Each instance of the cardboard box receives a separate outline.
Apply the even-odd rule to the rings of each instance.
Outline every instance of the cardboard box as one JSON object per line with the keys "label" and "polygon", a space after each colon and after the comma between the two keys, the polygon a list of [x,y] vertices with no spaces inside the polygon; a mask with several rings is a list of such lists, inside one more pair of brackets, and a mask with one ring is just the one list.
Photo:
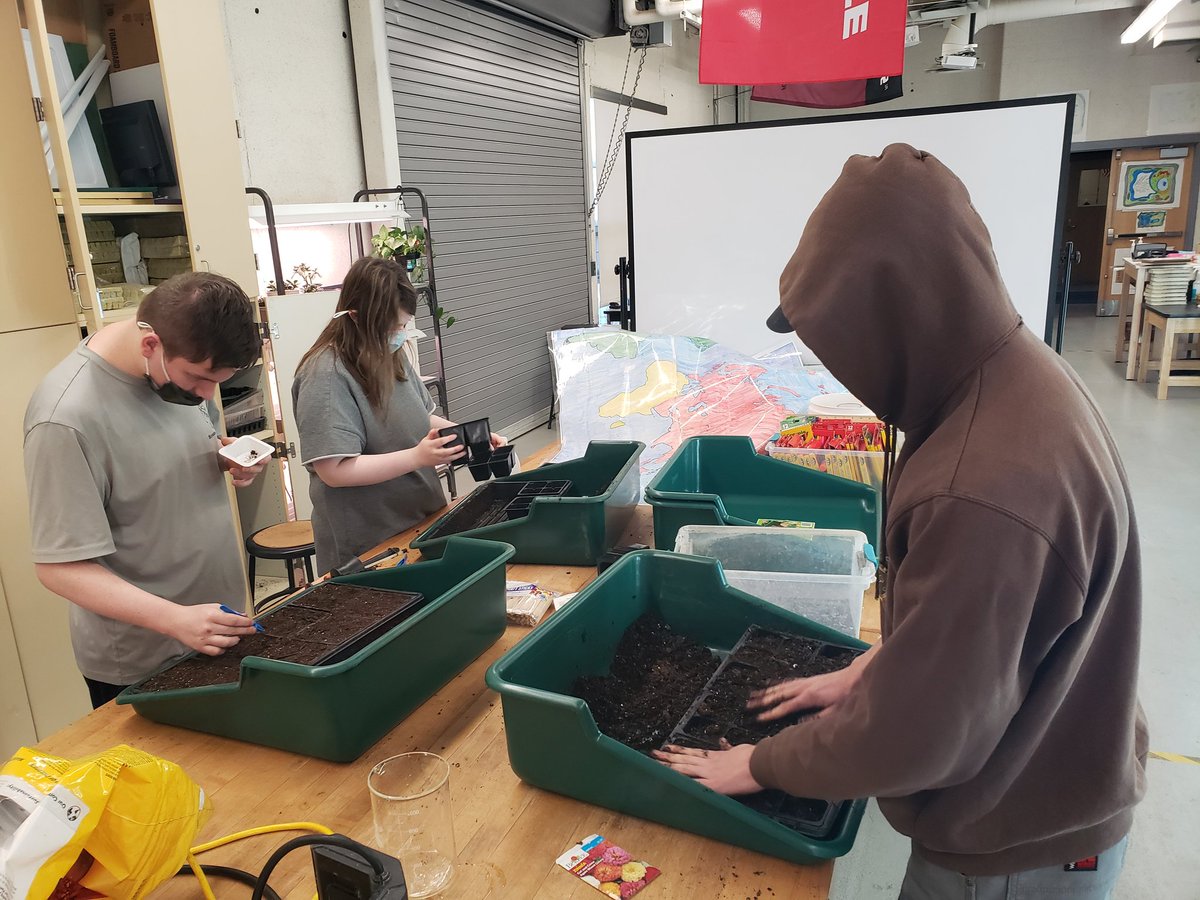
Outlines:
{"label": "cardboard box", "polygon": [[[87,44],[87,30],[79,0],[41,0],[48,34],[58,34],[67,43]],[[28,27],[25,11],[22,4],[18,4],[19,21],[22,28]]]}
{"label": "cardboard box", "polygon": [[103,32],[113,72],[152,64],[158,62],[158,52],[151,16],[149,0],[112,0],[102,3]]}

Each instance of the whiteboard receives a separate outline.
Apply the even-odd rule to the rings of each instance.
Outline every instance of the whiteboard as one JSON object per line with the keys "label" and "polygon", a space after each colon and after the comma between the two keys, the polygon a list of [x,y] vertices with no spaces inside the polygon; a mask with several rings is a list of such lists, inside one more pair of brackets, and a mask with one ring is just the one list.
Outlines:
{"label": "whiteboard", "polygon": [[778,303],[778,280],[813,209],[853,154],[877,155],[889,143],[905,142],[934,154],[963,180],[992,237],[1001,272],[1018,312],[1034,333],[1046,334],[1059,244],[1072,111],[1071,97],[1059,97],[888,114],[632,133],[627,136],[628,202],[634,312],[638,332],[708,337],[752,356],[778,347],[782,338],[765,327],[765,320]]}

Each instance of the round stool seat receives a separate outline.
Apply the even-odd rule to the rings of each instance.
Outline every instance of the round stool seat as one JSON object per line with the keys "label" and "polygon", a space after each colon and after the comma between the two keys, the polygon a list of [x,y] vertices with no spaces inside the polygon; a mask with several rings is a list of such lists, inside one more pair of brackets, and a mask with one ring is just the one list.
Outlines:
{"label": "round stool seat", "polygon": [[246,548],[251,555],[267,559],[288,559],[315,552],[314,536],[311,522],[308,519],[271,525],[257,531],[246,538]]}
{"label": "round stool seat", "polygon": [[252,608],[297,590],[293,565],[295,560],[302,560],[308,585],[314,583],[312,560],[315,555],[315,543],[311,520],[300,520],[270,525],[257,531],[245,538],[245,545],[249,559],[248,572],[250,589],[253,597],[255,581],[255,559],[282,560],[287,562],[286,568],[288,588],[252,604]]}

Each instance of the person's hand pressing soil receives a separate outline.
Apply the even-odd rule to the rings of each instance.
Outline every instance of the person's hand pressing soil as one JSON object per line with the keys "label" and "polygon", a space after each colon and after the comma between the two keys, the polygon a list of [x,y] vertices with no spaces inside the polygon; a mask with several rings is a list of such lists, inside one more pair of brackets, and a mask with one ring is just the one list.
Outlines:
{"label": "person's hand pressing soil", "polygon": [[752,694],[747,704],[747,710],[762,710],[758,717],[759,721],[771,721],[804,710],[825,711],[846,699],[857,684],[863,672],[878,648],[878,644],[860,656],[846,668],[830,673],[785,681]]}
{"label": "person's hand pressing soil", "polygon": [[652,751],[654,757],[676,771],[693,778],[703,785],[719,793],[732,796],[757,793],[763,790],[763,786],[756,781],[750,772],[750,759],[754,749],[754,744],[732,745],[722,738],[720,750],[709,750],[668,745],[662,750]]}

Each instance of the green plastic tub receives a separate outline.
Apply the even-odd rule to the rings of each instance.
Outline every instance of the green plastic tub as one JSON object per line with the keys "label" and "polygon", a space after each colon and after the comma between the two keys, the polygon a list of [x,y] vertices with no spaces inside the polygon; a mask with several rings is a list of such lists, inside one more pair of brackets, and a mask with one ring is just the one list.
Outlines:
{"label": "green plastic tub", "polygon": [[813,522],[817,528],[863,531],[873,543],[878,541],[879,519],[877,492],[870,486],[757,454],[750,439],[743,436],[702,436],[686,439],[645,489],[645,499],[652,506],[655,546],[660,549],[674,549],[677,530],[684,525],[755,525],[759,519],[781,519]]}
{"label": "green plastic tub", "polygon": [[799,863],[812,863],[843,855],[851,848],[866,802],[847,803],[830,838],[822,840],[806,837],[600,733],[585,702],[567,693],[578,675],[606,674],[624,630],[644,612],[658,615],[677,631],[718,651],[728,652],[750,624],[795,633],[847,646],[867,648],[866,644],[730,587],[717,561],[657,551],[630,552],[583,590],[574,600],[488,669],[487,684],[501,694],[510,764],[517,775],[529,784],[608,808]]}
{"label": "green plastic tub", "polygon": [[[431,599],[419,612],[349,658],[333,665],[315,667],[254,657],[242,660],[240,682],[142,694],[135,683],[116,699],[150,720],[339,762],[353,761],[496,641],[506,629],[505,564],[514,551],[504,544],[460,538],[449,541],[442,559],[333,579],[340,583],[421,593]],[[261,620],[269,627],[270,615]]]}
{"label": "green plastic tub", "polygon": [[[515,547],[514,563],[562,565],[595,565],[601,556],[619,540],[638,502],[639,478],[639,458],[646,445],[632,441],[610,442],[591,441],[583,457],[548,465],[496,480],[499,484],[535,481],[570,481],[572,486],[567,496],[539,497],[531,503],[528,516],[458,532],[462,536],[505,542]],[[439,519],[410,545],[428,559],[441,556],[450,535],[442,535],[454,510]],[[472,494],[461,502],[461,507],[471,503]]]}

